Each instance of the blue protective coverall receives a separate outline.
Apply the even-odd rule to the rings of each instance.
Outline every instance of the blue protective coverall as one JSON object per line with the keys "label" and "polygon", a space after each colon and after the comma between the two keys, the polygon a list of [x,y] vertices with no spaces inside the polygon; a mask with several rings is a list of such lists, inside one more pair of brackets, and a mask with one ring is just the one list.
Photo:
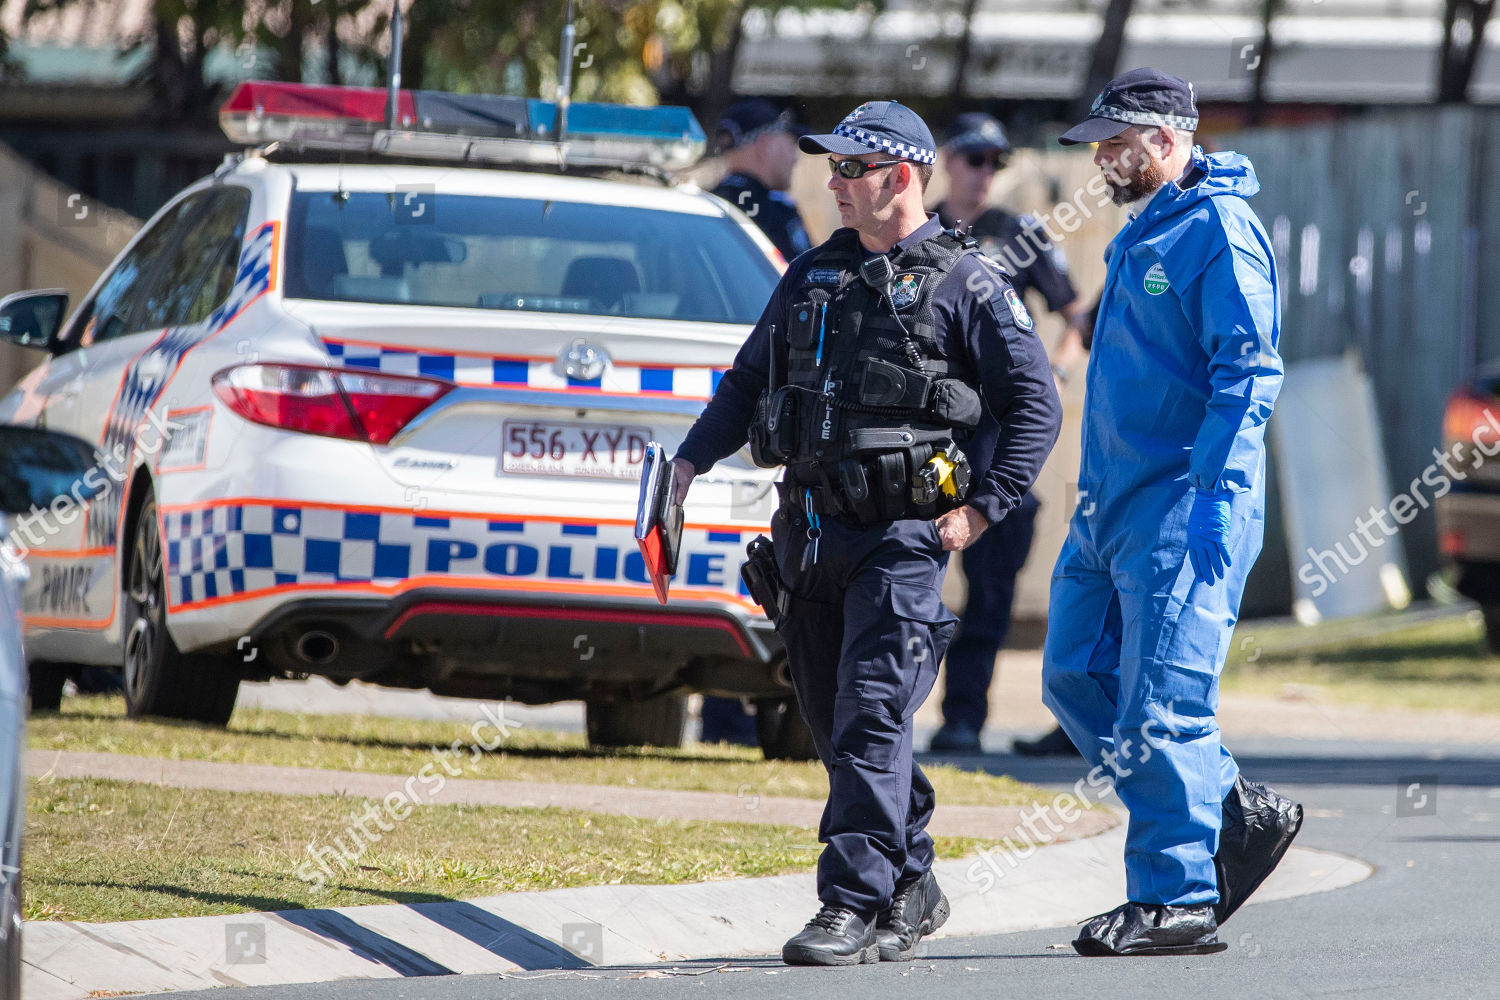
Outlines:
{"label": "blue protective coverall", "polygon": [[[1271,243],[1246,200],[1260,189],[1249,159],[1234,153],[1205,154],[1198,147],[1181,181],[1166,184],[1108,245],[1106,281],[1088,369],[1077,506],[1053,575],[1043,677],[1044,701],[1088,760],[1103,765],[1130,814],[1126,850],[1128,900],[1153,904],[1199,904],[1217,900],[1214,856],[1221,824],[1221,803],[1238,774],[1234,758],[1222,747],[1216,720],[1218,683],[1247,576],[1262,544],[1265,483],[1264,429],[1282,382],[1277,274]],[[1228,574],[1212,584],[1197,578],[1187,554],[1187,522],[1196,489],[1231,492]]]}

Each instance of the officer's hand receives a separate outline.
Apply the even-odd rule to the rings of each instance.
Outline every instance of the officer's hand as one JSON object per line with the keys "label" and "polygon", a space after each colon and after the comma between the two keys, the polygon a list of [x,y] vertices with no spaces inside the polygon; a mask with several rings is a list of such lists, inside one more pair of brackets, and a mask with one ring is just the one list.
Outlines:
{"label": "officer's hand", "polygon": [[971,506],[965,505],[947,513],[936,519],[935,523],[944,551],[960,551],[972,545],[988,527],[988,521]]}
{"label": "officer's hand", "polygon": [[675,457],[672,461],[673,473],[673,502],[679,505],[683,504],[696,474],[694,467],[688,461]]}

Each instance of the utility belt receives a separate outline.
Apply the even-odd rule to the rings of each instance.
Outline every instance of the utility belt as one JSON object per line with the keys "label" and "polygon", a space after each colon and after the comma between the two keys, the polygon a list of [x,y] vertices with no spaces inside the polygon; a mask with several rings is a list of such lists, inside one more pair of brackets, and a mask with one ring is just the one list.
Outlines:
{"label": "utility belt", "polygon": [[809,514],[831,516],[863,527],[903,519],[931,520],[962,505],[970,491],[973,475],[968,460],[951,440],[945,445],[919,444],[904,449],[851,457],[835,462],[816,462],[788,464],[783,482],[776,484],[783,505],[794,504]]}

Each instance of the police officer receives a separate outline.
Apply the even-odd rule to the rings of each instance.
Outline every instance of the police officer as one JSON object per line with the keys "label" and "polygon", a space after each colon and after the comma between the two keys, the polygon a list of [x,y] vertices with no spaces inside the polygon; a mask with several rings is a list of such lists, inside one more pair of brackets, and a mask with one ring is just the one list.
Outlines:
{"label": "police officer", "polygon": [[[925,828],[935,805],[932,787],[913,759],[912,718],[933,684],[955,621],[939,598],[948,552],[962,550],[1018,507],[1058,436],[1061,406],[1031,320],[1001,268],[923,209],[923,194],[936,157],[935,142],[921,117],[894,101],[861,104],[829,134],[802,137],[802,151],[826,155],[842,229],[793,264],[674,460],[674,489],[683,497],[694,478],[749,442],[758,462],[787,466],[772,530],[776,564],[788,598],[779,622],[798,702],[829,776],[830,792],[820,827],[819,912],[782,950],[786,963],[833,965],[910,958],[920,938],[947,919],[948,904],[932,875],[933,847]],[[954,443],[955,434],[976,425],[986,406],[999,422],[998,442],[989,465],[970,469]]]}
{"label": "police officer", "polygon": [[1142,68],[1112,80],[1094,103],[1090,117],[1061,137],[1064,144],[1097,143],[1095,157],[1116,203],[1130,207],[1130,219],[1106,250],[1107,277],[1087,375],[1078,505],[1054,572],[1043,671],[1044,700],[1087,760],[1113,772],[1114,789],[1131,814],[1125,849],[1127,903],[1085,923],[1073,947],[1083,955],[1192,954],[1224,950],[1216,930],[1276,867],[1301,825],[1302,807],[1242,777],[1215,724],[1218,683],[1246,579],[1261,547],[1266,480],[1264,432],[1281,385],[1278,279],[1271,241],[1247,201],[1260,189],[1250,160],[1231,151],[1207,155],[1193,140],[1199,117],[1192,85],[1177,77]]}
{"label": "police officer", "polygon": [[[948,196],[935,208],[945,227],[962,229],[977,240],[982,250],[1010,270],[1012,285],[1024,300],[1028,290],[1039,292],[1049,309],[1062,315],[1067,324],[1053,356],[1053,373],[1064,383],[1083,353],[1082,345],[1090,315],[1075,293],[1061,249],[1050,241],[1034,218],[1014,215],[986,203],[996,174],[1008,164],[1012,149],[1001,122],[984,112],[960,114],[948,127],[942,152]],[[1038,499],[1029,491],[1018,508],[961,555],[969,597],[946,659],[942,710],[944,722],[929,744],[933,752],[980,753],[980,735],[988,715],[988,695],[999,650],[1004,647],[1010,626],[1016,577],[1024,565],[1032,543]],[[1076,749],[1060,727],[1036,740],[1016,740],[1014,749],[1026,755],[1077,755]],[[980,460],[992,449],[996,427],[986,419],[966,443],[966,452]]]}
{"label": "police officer", "polygon": [[788,112],[780,112],[765,99],[748,99],[732,104],[719,123],[719,145],[724,154],[729,173],[712,192],[739,208],[765,233],[786,261],[790,261],[810,248],[810,241],[801,216],[786,190],[790,186],[797,155],[796,140],[803,132]]}

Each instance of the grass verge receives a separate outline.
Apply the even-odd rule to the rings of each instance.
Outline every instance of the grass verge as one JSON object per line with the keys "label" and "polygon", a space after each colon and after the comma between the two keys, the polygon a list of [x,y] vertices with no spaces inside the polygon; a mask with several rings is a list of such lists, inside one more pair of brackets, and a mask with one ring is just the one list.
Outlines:
{"label": "grass verge", "polygon": [[1225,691],[1273,696],[1319,697],[1380,708],[1454,711],[1481,714],[1500,713],[1500,661],[1486,648],[1482,621],[1477,611],[1406,624],[1380,616],[1306,626],[1257,627],[1252,621],[1238,627],[1222,680]]}
{"label": "grass verge", "polygon": [[[660,884],[772,875],[812,869],[820,850],[813,830],[762,824],[635,819],[562,810],[424,805],[386,832],[366,821],[365,828],[380,836],[348,866],[339,865],[323,889],[299,875],[318,871],[309,861],[308,847],[329,845],[336,836],[351,847],[347,828],[374,803],[361,798],[173,789],[126,782],[40,779],[29,782],[24,886],[26,919],[109,921],[362,904],[443,901],[515,891],[606,884]],[[939,857],[963,857],[987,842],[940,836],[936,844]]]}
{"label": "grass verge", "polygon": [[[28,743],[34,749],[105,752],[140,756],[388,773],[413,774],[433,759],[434,748],[471,747],[474,740],[473,724],[363,716],[306,715],[251,709],[236,710],[227,729],[155,720],[126,719],[121,698],[112,695],[65,699],[62,714],[33,716],[28,725]],[[465,778],[625,786],[822,799],[827,793],[827,776],[819,763],[765,762],[758,749],[705,744],[676,750],[642,749],[611,751],[590,749],[583,735],[515,727],[496,751],[462,756]],[[1012,779],[942,766],[924,767],[942,803],[974,805],[1023,805],[1048,798],[1045,792]],[[487,742],[496,738],[497,730],[485,725],[477,735]],[[482,720],[481,703],[475,702],[474,721]]]}

